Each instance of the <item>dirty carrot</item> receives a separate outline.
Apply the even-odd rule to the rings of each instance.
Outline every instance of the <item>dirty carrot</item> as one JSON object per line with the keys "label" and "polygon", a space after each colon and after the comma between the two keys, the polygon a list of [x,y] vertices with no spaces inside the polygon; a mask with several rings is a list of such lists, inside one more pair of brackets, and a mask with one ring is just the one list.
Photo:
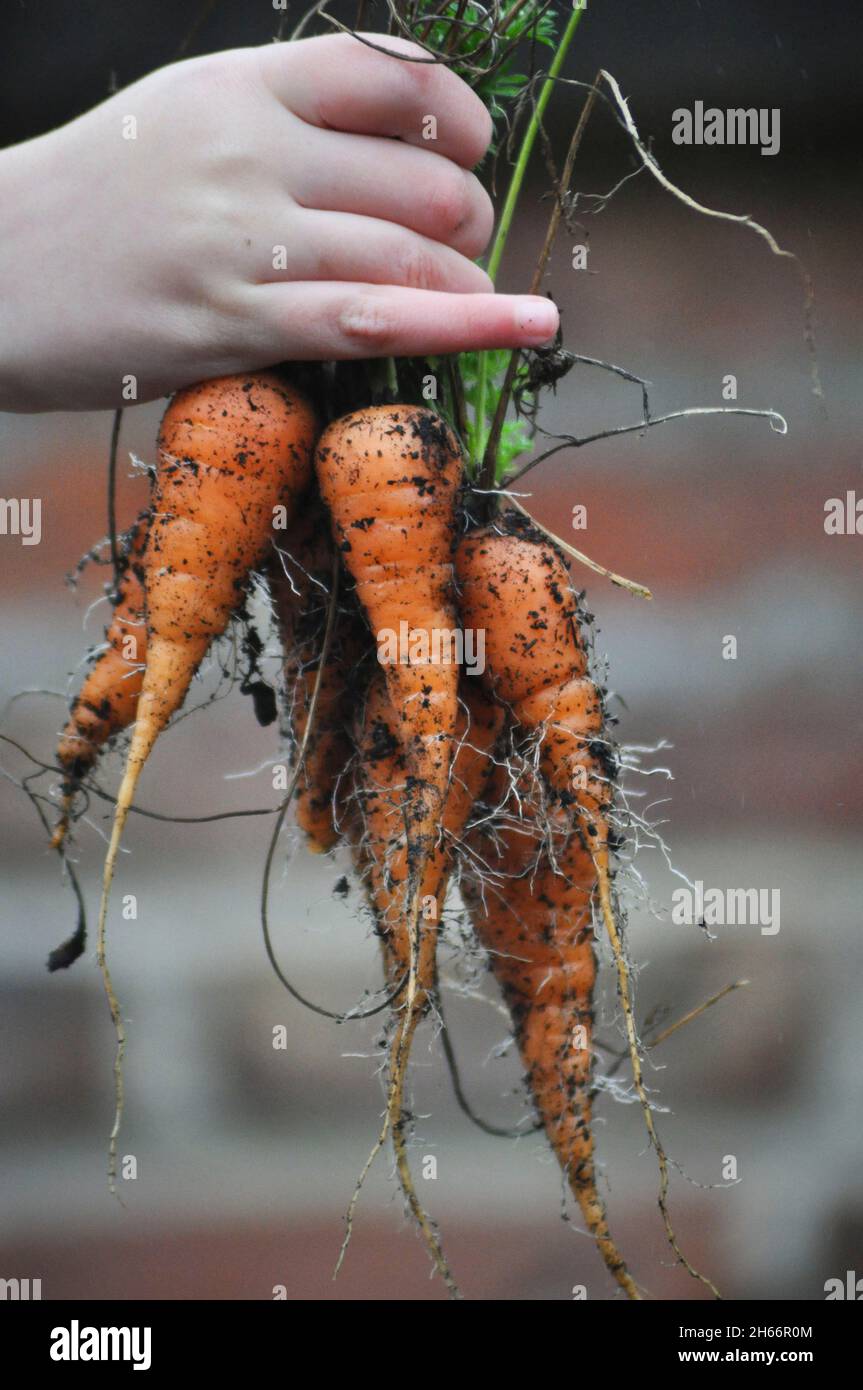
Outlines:
{"label": "dirty carrot", "polygon": [[529,784],[510,792],[505,770],[497,770],[480,830],[469,838],[473,861],[463,871],[462,890],[471,912],[471,920],[508,1005],[530,1090],[550,1142],[608,1270],[631,1299],[642,1298],[612,1238],[596,1183],[591,1096],[593,1002],[596,968],[593,946],[592,907],[597,871],[580,835],[558,814],[555,828],[544,823]]}
{"label": "dirty carrot", "polygon": [[[404,799],[410,782],[407,761],[397,736],[397,722],[383,682],[378,676],[369,688],[358,746],[357,813],[352,824],[356,862],[366,884],[376,928],[382,942],[386,969],[391,985],[404,978],[410,966],[410,946],[402,904],[409,871],[404,819]],[[456,749],[437,844],[426,862],[420,892],[417,1020],[426,1006],[436,981],[436,946],[443,905],[453,860],[460,846],[462,832],[491,765],[491,753],[504,721],[503,709],[489,701],[469,678],[462,680],[455,736]]]}
{"label": "dirty carrot", "polygon": [[[602,749],[602,698],[586,672],[588,661],[566,568],[549,544],[523,526],[520,535],[506,535],[491,527],[464,538],[456,558],[464,624],[485,631],[486,681],[524,731],[542,730],[541,759],[550,782],[552,810],[538,808],[539,792],[511,796],[498,831],[480,858],[494,870],[507,872],[504,884],[479,896],[474,886],[474,924],[489,950],[516,1024],[516,1034],[535,1104],[582,1213],[609,1271],[631,1299],[639,1292],[611,1238],[596,1184],[589,1098],[593,980],[591,904],[598,874],[593,856],[605,850],[607,830],[600,808],[607,803],[607,775],[593,749]],[[549,830],[557,844],[542,845]]]}
{"label": "dirty carrot", "polygon": [[61,814],[51,841],[52,847],[60,849],[67,833],[74,797],[84,778],[93,767],[101,749],[117,734],[133,724],[142,685],[146,652],[145,603],[141,560],[147,537],[150,513],[144,513],[125,538],[120,550],[120,571],[117,587],[117,600],[110,625],[105,632],[106,646],[98,655],[73,703],[68,720],[58,743],[57,759],[65,774],[62,789]]}
{"label": "dirty carrot", "polygon": [[420,814],[414,834],[428,833],[440,811],[448,779],[457,704],[458,669],[451,644],[457,626],[453,587],[452,553],[456,529],[456,503],[463,467],[456,439],[443,421],[428,409],[400,405],[372,407],[334,422],[322,434],[315,454],[320,490],[331,514],[335,537],[376,641],[398,727],[398,737],[418,786]]}
{"label": "dirty carrot", "polygon": [[357,666],[363,653],[356,610],[342,606],[337,616],[333,638],[321,677],[314,723],[305,739],[327,617],[328,594],[333,564],[333,547],[328,520],[320,502],[306,504],[268,564],[268,581],[280,633],[283,655],[282,686],[284,731],[297,751],[305,743],[303,764],[294,797],[295,820],[305,834],[307,849],[323,854],[339,843],[338,802],[352,748],[348,725],[357,702]]}
{"label": "dirty carrot", "polygon": [[[462,682],[455,732],[455,752],[441,820],[441,833],[431,854],[425,860],[418,895],[417,940],[413,941],[403,905],[411,872],[404,808],[410,780],[407,757],[398,738],[399,723],[380,675],[369,687],[358,745],[356,806],[351,822],[355,861],[366,887],[390,982],[394,985],[409,978],[413,961],[416,965],[417,989],[412,1009],[402,1005],[407,1018],[401,1030],[397,1028],[391,1044],[387,1116],[373,1154],[381,1147],[391,1127],[400,1181],[408,1203],[438,1269],[454,1296],[459,1296],[434,1229],[415,1192],[406,1151],[405,1134],[410,1118],[404,1106],[405,1059],[419,1021],[435,994],[437,941],[450,877],[470,812],[492,767],[492,752],[503,724],[503,711],[488,701],[468,678]],[[359,1183],[348,1213],[344,1250],[349,1239]]]}
{"label": "dirty carrot", "polygon": [[563,562],[544,538],[520,522],[514,535],[490,527],[464,538],[455,557],[464,623],[485,632],[486,680],[494,694],[510,707],[514,724],[529,735],[541,731],[540,763],[548,787],[544,796],[524,771],[511,792],[498,772],[499,823],[480,856],[493,879],[480,896],[473,879],[473,920],[510,1007],[530,1088],[550,1141],[608,1270],[631,1299],[641,1297],[611,1237],[596,1183],[590,1103],[592,1004],[595,975],[591,906],[599,874],[595,857],[607,853],[607,808],[610,798],[609,755],[603,737],[604,719],[601,695],[590,677],[577,606]]}
{"label": "dirty carrot", "polygon": [[262,373],[215,379],[179,392],[168,406],[160,428],[148,539],[142,563],[146,608],[147,665],[138,702],[137,715],[105,861],[98,933],[98,955],[118,1042],[115,1070],[116,1114],[109,1147],[109,1179],[114,1186],[117,1136],[122,1110],[122,1061],[125,1033],[105,960],[105,927],[108,899],[120,840],[140,774],[160,733],[183,703],[193,677],[212,642],[224,632],[233,613],[243,604],[251,570],[263,563],[276,526],[292,514],[309,481],[316,426],[311,406],[275,374]]}
{"label": "dirty carrot", "polygon": [[321,493],[330,511],[334,534],[375,640],[409,776],[404,805],[409,873],[401,900],[410,946],[410,963],[402,1017],[401,1038],[391,1070],[390,1098],[384,1129],[400,1122],[399,1105],[419,1003],[418,919],[420,887],[426,863],[434,851],[449,778],[457,716],[458,666],[454,651],[457,629],[453,584],[452,554],[457,527],[456,510],[463,466],[456,438],[442,419],[426,408],[404,405],[375,406],[338,419],[323,432],[316,451],[316,470]]}
{"label": "dirty carrot", "polygon": [[610,860],[608,815],[615,769],[604,733],[605,722],[601,694],[587,673],[587,655],[579,631],[578,609],[563,559],[542,534],[511,513],[495,524],[464,538],[455,557],[464,623],[486,630],[486,680],[491,690],[510,707],[515,722],[540,740],[540,768],[554,807],[570,808],[573,822],[595,867],[597,903],[612,947],[635,1087],[658,1163],[660,1176],[659,1202],[668,1241],[681,1264],[716,1294],[715,1286],[689,1263],[680,1248],[667,1211],[668,1167],[644,1084],[627,966],[613,903]]}

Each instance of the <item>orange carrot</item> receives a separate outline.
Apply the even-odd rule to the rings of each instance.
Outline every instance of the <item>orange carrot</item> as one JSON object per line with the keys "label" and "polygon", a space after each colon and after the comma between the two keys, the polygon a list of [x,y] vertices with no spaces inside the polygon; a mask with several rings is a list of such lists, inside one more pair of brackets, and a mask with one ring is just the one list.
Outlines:
{"label": "orange carrot", "polygon": [[486,685],[511,709],[516,723],[526,730],[541,730],[542,767],[556,800],[570,806],[593,851],[601,853],[607,843],[607,827],[603,811],[610,799],[611,786],[605,762],[604,715],[600,693],[587,673],[587,654],[581,637],[578,608],[564,561],[541,534],[519,524],[517,534],[503,534],[493,526],[470,534],[459,545],[456,560],[464,625],[485,631]]}
{"label": "orange carrot", "polygon": [[[410,776],[397,734],[398,724],[381,677],[373,680],[366,699],[362,731],[358,744],[358,815],[354,822],[353,837],[358,868],[365,879],[378,933],[382,940],[388,977],[393,986],[407,975],[410,963],[410,944],[402,905],[409,872],[409,857],[405,833],[404,802]],[[456,730],[456,750],[441,823],[442,834],[425,865],[420,892],[417,1022],[435,985],[437,936],[450,874],[468,816],[491,767],[491,753],[503,723],[503,711],[489,700],[467,679],[462,683]]]}
{"label": "orange carrot", "polygon": [[[268,579],[282,641],[286,732],[297,750],[303,744],[319,665],[333,570],[333,544],[323,506],[306,505],[269,565]],[[310,851],[322,853],[329,851],[340,839],[336,805],[352,752],[349,724],[358,696],[357,667],[362,651],[360,614],[344,607],[338,613],[330,652],[321,675],[314,725],[308,736],[301,776],[294,797],[295,815]]]}
{"label": "orange carrot", "polygon": [[105,863],[99,922],[99,957],[118,1040],[115,1079],[117,1106],[111,1139],[109,1176],[113,1182],[122,1097],[123,1025],[103,957],[108,897],[121,836],[140,774],[157,738],[183,702],[192,679],[211,643],[224,632],[232,615],[243,602],[251,570],[264,562],[275,523],[292,514],[299,496],[308,487],[316,424],[310,405],[273,373],[218,378],[177,393],[168,407],[161,425],[150,529],[143,564],[147,627],[147,666],[138,703],[136,721]]}
{"label": "orange carrot", "polygon": [[[405,1021],[393,1038],[390,1062],[391,1088],[386,1123],[378,1141],[379,1147],[391,1126],[400,1181],[409,1206],[439,1270],[454,1296],[458,1294],[435,1232],[415,1192],[407,1157],[404,1134],[409,1118],[403,1107],[406,1058],[417,1026],[435,990],[438,933],[452,869],[471,810],[492,767],[491,755],[503,722],[503,713],[466,680],[463,685],[455,729],[456,747],[441,819],[441,834],[431,854],[425,858],[419,888],[415,939],[411,940],[411,925],[405,917],[404,903],[411,874],[410,845],[405,823],[405,805],[409,796],[410,776],[408,759],[398,737],[400,722],[393,710],[384,681],[378,675],[368,690],[359,744],[357,807],[352,822],[355,860],[366,884],[377,932],[381,938],[387,972],[392,986],[416,973],[416,993],[413,1003],[403,1005]],[[356,1196],[348,1213],[347,1243]]]}
{"label": "orange carrot", "polygon": [[455,437],[445,423],[428,409],[404,405],[371,407],[333,422],[323,433],[316,449],[316,470],[321,493],[331,515],[335,538],[378,646],[408,777],[404,802],[408,873],[400,901],[411,951],[399,1042],[391,1055],[389,1097],[383,1130],[368,1162],[381,1146],[389,1126],[400,1126],[401,1096],[410,1047],[422,1003],[418,959],[420,891],[428,860],[434,852],[449,779],[457,717],[458,668],[452,646],[456,633],[452,557],[456,528],[456,505],[463,465]]}
{"label": "orange carrot", "polygon": [[[656,1153],[660,1177],[658,1200],[668,1241],[680,1263],[718,1297],[716,1287],[693,1267],[680,1249],[668,1212],[668,1164],[644,1084],[628,969],[613,904],[608,822],[615,766],[608,753],[601,694],[586,673],[587,658],[580,634],[577,609],[564,561],[544,536],[517,518],[503,517],[497,524],[464,538],[457,555],[457,572],[462,591],[462,614],[466,624],[486,629],[486,682],[499,698],[509,705],[516,725],[529,737],[539,741],[540,766],[553,827],[569,811],[571,831],[577,834],[594,867],[596,900],[612,949],[634,1083],[649,1137]],[[621,1282],[622,1272],[598,1215],[602,1208],[589,1185],[577,1183],[581,1154],[573,1151],[568,1167],[570,1183],[613,1275]],[[553,1096],[549,1092],[535,1096],[542,1117],[554,1119]],[[547,905],[538,898],[528,923],[542,922]],[[555,875],[545,875],[551,904],[555,904]],[[577,866],[565,863],[578,883]],[[552,1059],[547,1053],[543,1064],[550,1069]]]}
{"label": "orange carrot", "polygon": [[[443,421],[428,409],[398,405],[372,407],[334,422],[322,433],[316,452],[316,469],[322,495],[330,511],[336,540],[379,649],[391,702],[398,722],[398,737],[414,779],[412,838],[429,853],[448,780],[457,707],[458,666],[451,658],[450,638],[457,626],[453,590],[452,553],[456,528],[455,511],[462,466],[457,441]],[[387,658],[386,645],[399,646],[397,659]]]}
{"label": "orange carrot", "polygon": [[474,863],[463,871],[462,888],[478,938],[489,953],[490,965],[509,1007],[528,1083],[549,1139],[609,1271],[631,1299],[641,1297],[611,1237],[595,1178],[591,1096],[593,1001],[596,968],[593,948],[592,903],[597,877],[593,859],[577,831],[567,830],[560,812],[553,827],[541,816],[527,781],[509,795],[500,774],[488,798],[492,809],[482,831],[469,837]]}
{"label": "orange carrot", "polygon": [[602,877],[608,875],[608,809],[611,788],[603,738],[603,707],[600,693],[587,674],[587,660],[567,571],[557,552],[537,533],[508,534],[493,526],[467,536],[459,546],[456,559],[464,625],[485,631],[486,684],[510,709],[516,728],[539,740],[544,789],[532,787],[526,769],[518,777],[516,790],[505,797],[493,839],[486,836],[478,857],[498,878],[480,896],[475,875],[469,891],[477,932],[492,953],[491,961],[512,1011],[517,1039],[535,1103],[587,1224],[612,1275],[632,1299],[641,1297],[610,1235],[595,1179],[590,1101],[592,1002],[595,968],[592,946],[591,902]]}
{"label": "orange carrot", "polygon": [[74,701],[57,749],[57,760],[64,770],[61,815],[51,841],[52,847],[59,848],[66,837],[73,799],[84,778],[93,767],[101,749],[117,734],[134,723],[146,658],[146,634],[141,559],[147,539],[149,512],[140,517],[121,544],[117,599],[110,624],[105,633],[107,645],[97,657]]}

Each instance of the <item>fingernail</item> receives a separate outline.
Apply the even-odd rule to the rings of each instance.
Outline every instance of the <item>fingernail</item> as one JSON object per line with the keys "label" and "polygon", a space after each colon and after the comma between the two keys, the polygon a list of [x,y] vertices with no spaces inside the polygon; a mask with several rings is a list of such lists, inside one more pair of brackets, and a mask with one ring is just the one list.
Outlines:
{"label": "fingernail", "polygon": [[529,343],[538,344],[545,342],[555,334],[559,325],[559,316],[556,306],[548,299],[537,297],[525,297],[518,301],[515,314],[516,331]]}

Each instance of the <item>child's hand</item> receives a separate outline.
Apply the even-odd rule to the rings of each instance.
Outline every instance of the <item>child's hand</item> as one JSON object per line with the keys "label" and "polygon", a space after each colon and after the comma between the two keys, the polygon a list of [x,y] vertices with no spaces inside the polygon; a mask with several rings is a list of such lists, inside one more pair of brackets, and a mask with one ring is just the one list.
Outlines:
{"label": "child's hand", "polygon": [[[490,141],[491,121],[479,99],[445,66],[390,57],[345,34],[219,54],[162,68],[56,132],[0,153],[0,410],[103,408],[156,397],[199,379],[291,359],[326,359],[443,353],[482,347],[532,345],[549,339],[558,325],[553,305],[538,297],[494,295],[487,275],[472,263],[489,241],[493,220],[491,202],[471,171]],[[408,41],[367,34],[368,41],[413,56],[422,51]]]}

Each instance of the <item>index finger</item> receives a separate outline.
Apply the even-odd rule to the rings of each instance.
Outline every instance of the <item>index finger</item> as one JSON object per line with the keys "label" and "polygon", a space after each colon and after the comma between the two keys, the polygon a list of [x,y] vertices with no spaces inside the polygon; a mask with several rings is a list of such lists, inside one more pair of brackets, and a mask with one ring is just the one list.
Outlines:
{"label": "index finger", "polygon": [[491,118],[482,101],[454,72],[429,57],[419,45],[396,36],[363,33],[314,37],[258,49],[267,83],[281,102],[303,120],[320,127],[370,135],[391,136],[416,145],[425,146],[468,169],[479,163],[493,135]]}

